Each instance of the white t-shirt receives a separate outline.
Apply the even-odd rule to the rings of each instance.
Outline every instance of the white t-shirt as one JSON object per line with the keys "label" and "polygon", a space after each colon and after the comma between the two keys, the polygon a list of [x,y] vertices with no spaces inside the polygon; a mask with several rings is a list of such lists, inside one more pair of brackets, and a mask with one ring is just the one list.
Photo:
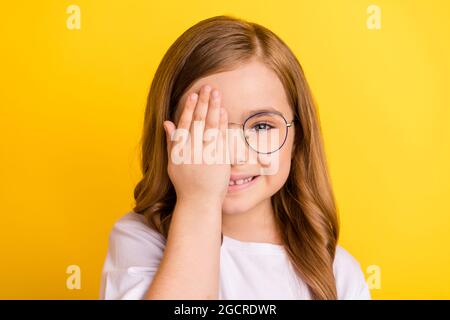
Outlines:
{"label": "white t-shirt", "polygon": [[[245,242],[224,235],[220,256],[220,282],[219,299],[311,299],[310,295],[305,284],[296,276],[283,246],[269,243]],[[100,299],[143,299],[163,256],[166,240],[162,235],[148,226],[144,216],[131,211],[119,219],[114,225],[109,236],[109,246],[102,272],[100,295]],[[372,299],[359,263],[344,249],[338,244],[333,268],[337,286],[338,299]]]}

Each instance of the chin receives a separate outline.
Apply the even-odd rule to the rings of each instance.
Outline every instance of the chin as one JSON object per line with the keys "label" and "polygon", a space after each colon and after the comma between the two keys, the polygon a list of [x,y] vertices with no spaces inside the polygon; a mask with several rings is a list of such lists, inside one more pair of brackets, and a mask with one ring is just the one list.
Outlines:
{"label": "chin", "polygon": [[248,211],[254,206],[251,200],[249,199],[243,199],[245,198],[239,199],[230,197],[226,197],[223,203],[222,208],[222,213],[227,214],[237,214],[244,213]]}

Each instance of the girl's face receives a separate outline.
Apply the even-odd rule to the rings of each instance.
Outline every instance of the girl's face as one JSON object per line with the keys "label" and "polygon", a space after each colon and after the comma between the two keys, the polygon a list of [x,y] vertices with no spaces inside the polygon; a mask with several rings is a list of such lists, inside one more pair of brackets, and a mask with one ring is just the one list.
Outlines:
{"label": "girl's face", "polygon": [[[207,84],[220,90],[222,105],[228,112],[229,129],[242,130],[242,125],[248,117],[263,110],[272,110],[280,112],[289,124],[293,118],[293,111],[288,103],[284,87],[275,73],[260,62],[253,60],[233,70],[214,74],[197,80],[181,98],[179,103],[182,107],[188,95],[194,92],[198,93],[201,87]],[[246,145],[246,157],[240,157],[234,152],[230,150],[231,159],[231,180],[235,180],[241,177],[258,176],[248,183],[230,185],[223,204],[223,214],[236,214],[248,211],[271,198],[285,183],[289,174],[294,141],[294,125],[288,129],[287,138],[281,149],[271,154],[259,155]],[[178,106],[175,116],[176,124],[181,111]],[[268,174],[260,174],[270,167],[272,171]]]}

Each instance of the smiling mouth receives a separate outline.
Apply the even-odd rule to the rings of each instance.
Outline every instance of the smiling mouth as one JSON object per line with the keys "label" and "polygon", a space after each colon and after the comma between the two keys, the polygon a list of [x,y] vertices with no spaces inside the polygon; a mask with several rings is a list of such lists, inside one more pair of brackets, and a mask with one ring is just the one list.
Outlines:
{"label": "smiling mouth", "polygon": [[236,191],[241,190],[248,187],[249,186],[253,185],[259,176],[260,175],[255,175],[257,176],[252,176],[236,178],[232,178],[229,180],[228,191]]}
{"label": "smiling mouth", "polygon": [[257,177],[258,176],[250,176],[250,177],[238,179],[236,180],[231,180],[230,178],[229,185],[230,186],[237,185],[241,185],[246,184],[253,180],[253,179]]}

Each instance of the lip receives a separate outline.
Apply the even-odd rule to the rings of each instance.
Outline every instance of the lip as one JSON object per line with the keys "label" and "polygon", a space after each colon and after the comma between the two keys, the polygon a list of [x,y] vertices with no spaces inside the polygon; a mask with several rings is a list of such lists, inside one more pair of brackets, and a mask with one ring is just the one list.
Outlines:
{"label": "lip", "polygon": [[253,185],[259,180],[260,176],[261,175],[231,175],[230,178],[230,180],[235,180],[244,179],[250,177],[254,177],[250,182],[238,185],[235,184],[235,185],[228,186],[228,193],[231,193],[243,190],[244,189],[246,189]]}
{"label": "lip", "polygon": [[231,173],[229,181],[230,180],[235,180],[244,179],[255,176],[258,176],[258,174],[232,174]]}

